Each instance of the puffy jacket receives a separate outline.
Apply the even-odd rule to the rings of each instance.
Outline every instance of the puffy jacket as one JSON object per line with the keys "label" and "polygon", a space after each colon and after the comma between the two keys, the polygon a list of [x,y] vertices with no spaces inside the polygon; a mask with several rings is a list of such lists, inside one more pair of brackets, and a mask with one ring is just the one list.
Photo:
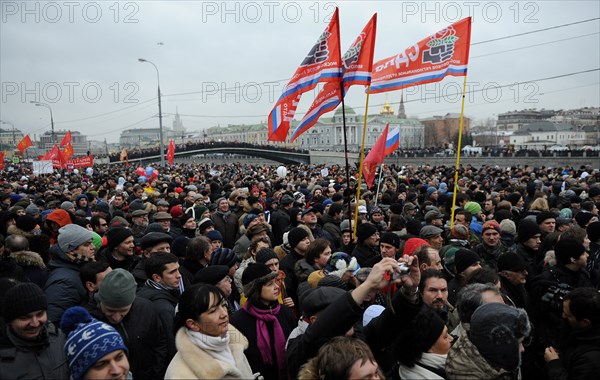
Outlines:
{"label": "puffy jacket", "polygon": [[178,300],[172,292],[167,290],[153,288],[145,284],[143,287],[139,288],[136,295],[139,297],[144,298],[152,302],[152,304],[161,321],[169,349],[168,358],[169,362],[175,354],[176,350],[175,345],[175,333],[174,328],[175,310]]}

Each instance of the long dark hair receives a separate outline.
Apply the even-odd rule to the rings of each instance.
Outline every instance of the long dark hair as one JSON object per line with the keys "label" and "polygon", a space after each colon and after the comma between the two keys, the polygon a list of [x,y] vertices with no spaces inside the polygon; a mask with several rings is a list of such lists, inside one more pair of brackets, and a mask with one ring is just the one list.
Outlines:
{"label": "long dark hair", "polygon": [[[175,320],[175,331],[179,330],[179,328],[186,326],[186,321],[189,319],[196,321],[201,313],[206,312],[209,308],[215,304],[220,304],[225,297],[221,290],[217,286],[204,284],[196,284],[186,288],[186,289],[179,299],[178,310]],[[211,305],[210,298],[210,294],[213,294],[216,300]]]}

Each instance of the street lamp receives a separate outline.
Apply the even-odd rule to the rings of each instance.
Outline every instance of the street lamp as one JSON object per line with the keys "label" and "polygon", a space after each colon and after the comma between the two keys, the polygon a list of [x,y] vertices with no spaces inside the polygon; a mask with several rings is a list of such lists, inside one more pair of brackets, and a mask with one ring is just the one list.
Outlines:
{"label": "street lamp", "polygon": [[48,104],[40,102],[31,101],[29,102],[36,105],[34,106],[40,106],[49,109],[51,120],[51,134],[52,144],[56,144],[57,143],[55,137],[54,125],[53,118],[52,108]]}
{"label": "street lamp", "polygon": [[144,63],[148,63],[152,65],[156,70],[157,75],[158,91],[158,97],[159,119],[159,124],[160,154],[161,166],[165,166],[164,151],[163,133],[162,116],[161,100],[160,81],[159,71],[156,65],[152,62],[142,58],[139,58],[138,61]]}
{"label": "street lamp", "polygon": [[16,141],[15,130],[14,124],[10,122],[0,120],[1,123],[3,124],[7,124],[11,126],[12,127],[12,131],[13,145],[17,146],[16,145]]}

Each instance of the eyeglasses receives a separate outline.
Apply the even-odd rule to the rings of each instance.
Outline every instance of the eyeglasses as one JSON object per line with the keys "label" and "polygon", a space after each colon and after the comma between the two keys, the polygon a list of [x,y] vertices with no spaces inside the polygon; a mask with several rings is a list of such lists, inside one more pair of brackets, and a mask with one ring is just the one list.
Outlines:
{"label": "eyeglasses", "polygon": [[99,225],[103,227],[108,226],[108,224],[106,223],[102,224]]}

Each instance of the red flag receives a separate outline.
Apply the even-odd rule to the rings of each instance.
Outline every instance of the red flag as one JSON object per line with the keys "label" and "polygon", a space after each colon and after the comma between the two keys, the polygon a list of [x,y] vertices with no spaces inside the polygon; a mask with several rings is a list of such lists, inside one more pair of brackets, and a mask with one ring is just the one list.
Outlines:
{"label": "red flag", "polygon": [[386,143],[388,133],[389,125],[386,125],[385,129],[367,156],[363,161],[363,176],[368,188],[372,185],[378,165],[384,162]]}
{"label": "red flag", "polygon": [[51,150],[46,153],[43,157],[44,160],[51,160],[58,163],[56,166],[61,168],[65,167],[66,163],[66,161],[63,156],[58,146],[55,144]]}
{"label": "red flag", "polygon": [[4,163],[5,157],[5,151],[1,151],[3,152],[0,152],[0,170],[4,170],[5,162]]}
{"label": "red flag", "polygon": [[67,160],[73,156],[74,152],[73,148],[70,142],[68,143],[67,143],[62,151],[62,156],[63,156],[65,160]]}
{"label": "red flag", "polygon": [[337,7],[327,27],[304,59],[281,95],[268,117],[268,141],[285,141],[290,127],[290,122],[293,118],[296,107],[303,93],[312,90],[319,82],[334,82],[339,84],[342,78],[341,58],[340,53],[339,18]]}
{"label": "red flag", "polygon": [[28,134],[16,145],[16,148],[23,154],[25,150],[33,145],[31,140]]}
{"label": "red flag", "polygon": [[374,70],[370,89],[370,93],[381,93],[442,80],[446,75],[457,76],[466,76],[470,46],[471,17],[467,17],[432,35],[422,40],[398,54],[379,61],[374,64]]}
{"label": "red flag", "polygon": [[166,156],[167,159],[170,165],[172,166],[174,161],[175,151],[175,144],[173,140],[170,140],[168,150]]}
{"label": "red flag", "polygon": [[[361,33],[342,57],[343,71],[344,97],[351,85],[363,85],[367,86],[370,84],[376,33],[377,14],[374,14]],[[323,114],[333,110],[341,103],[342,96],[340,85],[336,82],[333,83],[326,83],[324,87],[317,96],[302,120],[293,132],[289,142],[295,141],[301,134],[305,132],[313,126]]]}
{"label": "red flag", "polygon": [[68,131],[63,138],[60,144],[61,147],[72,142],[72,138],[71,133],[72,132]]}

